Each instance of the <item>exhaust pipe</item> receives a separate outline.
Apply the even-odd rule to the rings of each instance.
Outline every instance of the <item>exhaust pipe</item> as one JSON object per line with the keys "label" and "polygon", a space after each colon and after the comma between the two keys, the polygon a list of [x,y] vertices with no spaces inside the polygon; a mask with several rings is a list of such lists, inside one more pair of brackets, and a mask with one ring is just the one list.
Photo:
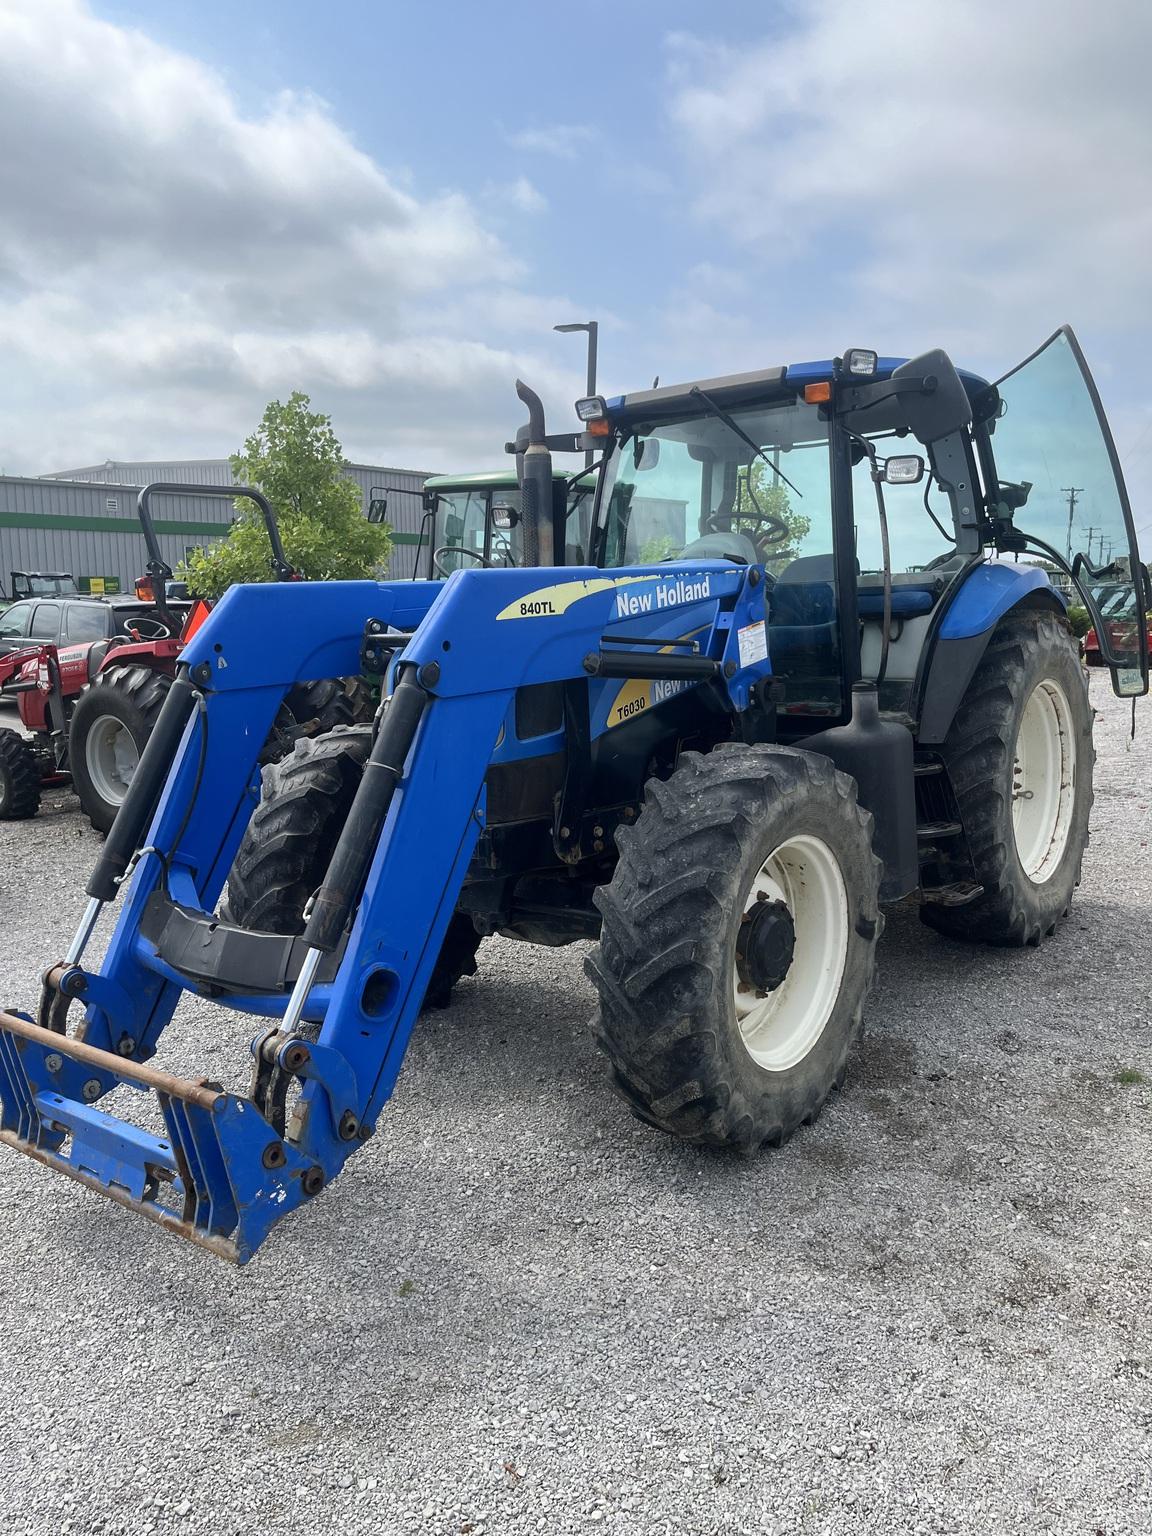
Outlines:
{"label": "exhaust pipe", "polygon": [[539,396],[521,381],[516,380],[517,395],[529,410],[528,440],[523,453],[520,474],[524,561],[527,566],[551,566],[555,564],[552,497],[553,493],[551,455],[545,440],[545,423],[544,408]]}

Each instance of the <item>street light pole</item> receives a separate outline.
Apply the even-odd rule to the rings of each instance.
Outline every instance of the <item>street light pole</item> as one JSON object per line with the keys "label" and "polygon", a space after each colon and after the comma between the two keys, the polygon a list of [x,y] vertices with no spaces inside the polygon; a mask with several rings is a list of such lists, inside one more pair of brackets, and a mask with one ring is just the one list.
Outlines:
{"label": "street light pole", "polygon": [[[586,332],[588,337],[587,346],[586,395],[590,397],[596,394],[598,351],[598,322],[593,320],[588,322],[563,324],[554,326],[555,331],[563,333]],[[590,467],[594,459],[594,452],[588,449],[585,454],[585,467]]]}

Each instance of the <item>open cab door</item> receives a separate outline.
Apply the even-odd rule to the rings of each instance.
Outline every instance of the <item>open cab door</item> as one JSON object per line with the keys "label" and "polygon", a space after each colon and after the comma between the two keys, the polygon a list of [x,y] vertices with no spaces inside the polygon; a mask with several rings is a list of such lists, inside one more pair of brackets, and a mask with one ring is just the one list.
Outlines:
{"label": "open cab door", "polygon": [[1111,670],[1114,692],[1123,697],[1148,693],[1149,677],[1147,612],[1152,605],[1152,582],[1141,559],[1129,501],[1111,432],[1085,358],[1070,327],[1062,327],[1038,350],[999,381],[985,411],[994,462],[994,486],[987,488],[1000,548],[1026,550],[1056,571],[1067,570],[1090,617],[1099,641],[1101,659]]}

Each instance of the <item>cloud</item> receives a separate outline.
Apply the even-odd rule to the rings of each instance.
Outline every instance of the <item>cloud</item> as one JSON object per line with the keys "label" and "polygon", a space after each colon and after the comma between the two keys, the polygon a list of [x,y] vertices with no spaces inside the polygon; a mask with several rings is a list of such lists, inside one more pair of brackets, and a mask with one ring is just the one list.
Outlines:
{"label": "cloud", "polygon": [[721,231],[754,271],[829,276],[824,309],[868,316],[876,334],[939,335],[1009,361],[1064,319],[1115,336],[1152,325],[1152,292],[1144,269],[1152,241],[1152,98],[1147,90],[1146,60],[1152,47],[1152,11],[1143,0],[1118,0],[1089,10],[1071,0],[1024,0],[993,7],[984,0],[952,0],[947,7],[897,0],[872,8],[851,0],[831,0],[819,7],[788,6],[784,29],[741,49],[678,33],[668,40],[671,118],[685,153],[697,220]]}
{"label": "cloud", "polygon": [[488,183],[484,189],[485,200],[500,206],[505,206],[521,213],[539,213],[547,210],[548,202],[545,197],[528,178],[521,176],[509,183]]}
{"label": "cloud", "polygon": [[558,124],[520,130],[506,135],[509,144],[514,147],[567,160],[575,160],[581,152],[595,142],[598,137],[596,130],[589,125],[573,124]]}
{"label": "cloud", "polygon": [[[526,177],[475,201],[452,189],[423,197],[384,172],[314,96],[286,93],[255,109],[241,107],[222,79],[194,58],[94,16],[83,0],[5,0],[0,7],[0,133],[10,149],[0,160],[0,343],[7,363],[0,381],[0,460],[9,471],[46,470],[91,459],[222,453],[237,445],[271,395],[302,386],[333,414],[350,456],[397,462],[405,442],[426,467],[452,461],[477,435],[501,444],[521,415],[511,384],[520,370],[570,402],[579,388],[578,366],[569,375],[526,347],[491,342],[483,296],[516,293],[528,274],[497,232],[497,204],[531,213],[544,201]],[[447,334],[436,313],[455,311],[460,329]]]}

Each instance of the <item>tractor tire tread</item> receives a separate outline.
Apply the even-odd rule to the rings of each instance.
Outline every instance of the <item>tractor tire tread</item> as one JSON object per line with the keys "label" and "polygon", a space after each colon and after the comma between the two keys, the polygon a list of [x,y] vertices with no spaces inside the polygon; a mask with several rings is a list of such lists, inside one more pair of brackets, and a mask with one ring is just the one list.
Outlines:
{"label": "tractor tire tread", "polygon": [[0,820],[25,820],[34,817],[39,810],[41,799],[41,773],[34,754],[22,734],[10,728],[0,728]]}

